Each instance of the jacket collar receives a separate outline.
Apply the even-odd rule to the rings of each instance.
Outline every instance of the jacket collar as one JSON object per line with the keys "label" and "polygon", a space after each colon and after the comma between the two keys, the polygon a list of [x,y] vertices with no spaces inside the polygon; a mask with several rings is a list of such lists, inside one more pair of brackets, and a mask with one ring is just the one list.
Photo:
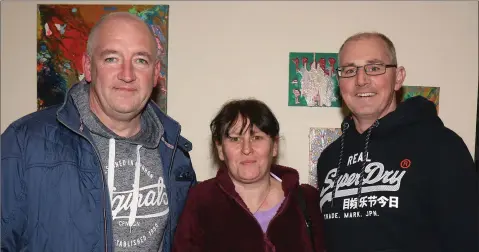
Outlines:
{"label": "jacket collar", "polygon": [[[57,112],[57,119],[63,123],[68,127],[76,132],[83,132],[83,127],[80,115],[71,95],[71,90],[79,84],[83,84],[87,83],[83,80],[78,83],[72,85],[72,86],[67,92],[65,96],[65,100]],[[173,144],[177,144],[178,135],[180,134],[181,128],[180,124],[164,113],[160,109],[158,105],[151,100],[147,103],[149,103],[153,109],[160,120],[165,130],[164,137],[167,143]],[[181,139],[187,143],[190,143],[185,139]]]}
{"label": "jacket collar", "polygon": [[[289,167],[278,165],[272,164],[270,171],[272,173],[282,180],[282,188],[285,194],[285,196],[289,194],[289,192],[293,190],[299,186],[299,173],[294,169]],[[221,187],[231,196],[240,198],[239,194],[236,192],[235,187],[228,173],[227,167],[223,163],[217,172],[216,176],[216,180],[219,186]]]}

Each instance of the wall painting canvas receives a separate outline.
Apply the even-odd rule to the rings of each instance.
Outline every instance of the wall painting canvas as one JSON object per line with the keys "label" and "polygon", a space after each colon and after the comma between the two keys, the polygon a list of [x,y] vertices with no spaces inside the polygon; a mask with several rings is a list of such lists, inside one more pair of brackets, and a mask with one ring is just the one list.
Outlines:
{"label": "wall painting canvas", "polygon": [[37,110],[63,102],[67,90],[74,84],[83,79],[82,57],[86,47],[89,32],[94,24],[104,15],[111,12],[126,11],[135,14],[141,18],[150,26],[154,33],[160,53],[161,73],[157,81],[157,85],[152,94],[152,99],[158,104],[162,111],[166,113],[167,97],[167,82],[168,22],[169,5],[90,5],[40,4],[37,7]]}
{"label": "wall painting canvas", "polygon": [[422,96],[433,102],[436,106],[438,112],[439,110],[439,98],[440,88],[438,87],[415,86],[402,86],[402,87],[397,94],[401,96],[401,101],[403,101],[409,98],[416,96]]}
{"label": "wall painting canvas", "polygon": [[337,139],[341,134],[341,128],[310,128],[309,137],[309,184],[317,188],[317,162],[320,155],[324,150],[327,146]]}
{"label": "wall painting canvas", "polygon": [[340,107],[341,104],[339,96],[338,81],[336,70],[338,66],[338,57],[337,53],[301,53],[295,52],[289,54],[289,74],[288,97],[288,106],[323,107]]}

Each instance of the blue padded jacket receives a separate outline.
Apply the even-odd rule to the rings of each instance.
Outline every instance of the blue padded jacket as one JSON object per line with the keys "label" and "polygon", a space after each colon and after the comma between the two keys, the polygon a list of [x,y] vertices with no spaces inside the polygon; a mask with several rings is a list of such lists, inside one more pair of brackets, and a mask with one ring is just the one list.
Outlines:
{"label": "blue padded jacket", "polygon": [[[100,158],[89,131],[83,125],[71,96],[68,93],[64,103],[27,115],[11,124],[1,136],[1,251],[30,251],[87,252],[91,251],[113,252],[114,248],[111,223],[112,219],[108,189],[100,163]],[[181,128],[178,123],[163,113],[151,100],[153,106],[165,129],[159,149],[164,167],[164,176],[169,205],[169,215],[163,241],[163,252],[169,252],[179,216],[182,212],[189,189],[197,183],[196,175],[192,167],[189,152],[192,148],[192,144],[180,135]]]}

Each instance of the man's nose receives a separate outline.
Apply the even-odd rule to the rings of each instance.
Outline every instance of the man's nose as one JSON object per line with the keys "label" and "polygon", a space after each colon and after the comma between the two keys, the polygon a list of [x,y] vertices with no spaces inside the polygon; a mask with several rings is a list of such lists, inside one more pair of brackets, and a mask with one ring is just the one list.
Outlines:
{"label": "man's nose", "polygon": [[370,78],[369,80],[369,76],[365,71],[364,67],[360,67],[357,69],[356,78],[356,85],[359,86],[364,86],[368,84],[369,84]]}
{"label": "man's nose", "polygon": [[127,83],[136,80],[136,77],[133,65],[131,62],[127,61],[123,63],[122,66],[121,70],[118,76],[119,79]]}

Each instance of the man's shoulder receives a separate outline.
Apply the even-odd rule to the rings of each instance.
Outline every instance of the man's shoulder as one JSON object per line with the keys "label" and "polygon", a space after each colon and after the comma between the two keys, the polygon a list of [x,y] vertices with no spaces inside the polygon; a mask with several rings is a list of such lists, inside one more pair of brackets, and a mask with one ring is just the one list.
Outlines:
{"label": "man's shoulder", "polygon": [[444,126],[435,137],[436,141],[435,145],[436,144],[440,147],[447,149],[451,149],[453,151],[457,151],[461,149],[463,150],[467,150],[468,149],[462,137],[454,131],[448,127]]}
{"label": "man's shoulder", "polygon": [[428,144],[432,146],[440,147],[444,145],[447,145],[451,147],[460,144],[464,144],[463,139],[453,130],[442,124],[438,125],[438,124],[431,125],[425,124],[419,124],[409,129],[404,129],[404,134],[409,135],[420,135],[421,142]]}
{"label": "man's shoulder", "polygon": [[341,140],[341,136],[338,137],[338,138],[333,141],[325,147],[321,154],[321,157],[325,157],[330,155],[333,154],[333,155],[338,152],[340,151]]}
{"label": "man's shoulder", "polygon": [[16,120],[10,124],[8,128],[12,128],[16,131],[41,132],[43,132],[48,128],[56,128],[60,125],[57,120],[56,113],[60,106],[61,105],[56,105],[37,111],[33,112],[22,117]]}
{"label": "man's shoulder", "polygon": [[[161,110],[159,106],[152,100],[148,104],[160,121],[161,125],[162,125],[166,134],[166,141],[169,145],[174,142],[177,142],[173,139],[176,133],[181,133],[181,127],[180,123],[171,117]],[[188,152],[192,150],[192,143],[186,138],[180,134],[178,137],[178,141],[177,143],[181,150]],[[172,144],[169,148],[173,148]]]}
{"label": "man's shoulder", "polygon": [[168,115],[163,111],[160,108],[153,100],[150,100],[147,106],[152,109],[152,110],[156,116],[157,116],[165,130],[166,131],[176,131],[179,129],[180,125],[177,121]]}
{"label": "man's shoulder", "polygon": [[[15,121],[2,133],[2,154],[18,157],[25,154],[25,159],[29,161],[43,161],[49,159],[52,163],[56,160],[63,161],[75,156],[74,152],[76,147],[80,147],[79,143],[75,138],[71,130],[61,124],[56,117],[56,112],[59,106],[53,106],[26,115]],[[49,158],[46,158],[45,154],[49,154]],[[71,146],[66,148],[66,145]]]}
{"label": "man's shoulder", "polygon": [[[408,130],[404,128],[404,132],[400,136],[401,140],[398,144],[402,143],[405,150],[421,153],[422,156],[434,156],[433,159],[428,160],[429,163],[444,164],[446,160],[452,160],[458,157],[464,158],[470,160],[472,163],[472,157],[466,144],[462,137],[452,129],[444,125],[428,125],[425,124],[421,125],[416,125],[415,127]],[[406,136],[413,136],[411,137],[404,137]]]}
{"label": "man's shoulder", "polygon": [[179,137],[178,143],[178,147],[184,151],[185,152],[189,152],[191,151],[193,147],[191,142],[183,136],[181,134]]}

